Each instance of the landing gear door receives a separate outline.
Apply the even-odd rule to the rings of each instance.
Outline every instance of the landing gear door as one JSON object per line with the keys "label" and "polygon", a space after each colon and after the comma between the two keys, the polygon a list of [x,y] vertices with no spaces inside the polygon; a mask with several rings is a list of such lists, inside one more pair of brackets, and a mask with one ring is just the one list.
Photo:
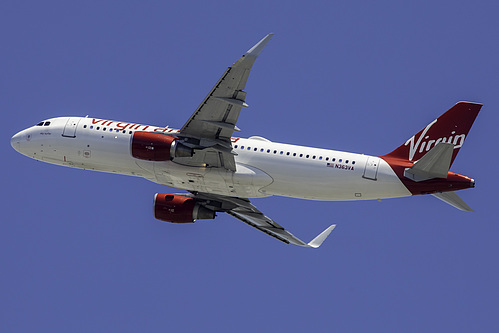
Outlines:
{"label": "landing gear door", "polygon": [[380,160],[380,158],[374,157],[368,157],[367,161],[366,162],[365,169],[363,177],[369,179],[373,180],[377,180],[377,174],[379,166]]}
{"label": "landing gear door", "polygon": [[75,138],[76,136],[76,132],[77,126],[80,120],[80,118],[69,118],[64,128],[62,136],[66,137]]}

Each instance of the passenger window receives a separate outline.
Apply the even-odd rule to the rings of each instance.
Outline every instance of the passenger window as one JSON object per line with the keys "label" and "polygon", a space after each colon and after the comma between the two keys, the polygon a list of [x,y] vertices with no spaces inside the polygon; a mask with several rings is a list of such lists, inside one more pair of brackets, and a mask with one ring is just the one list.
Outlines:
{"label": "passenger window", "polygon": [[355,161],[352,161],[352,164],[355,164]]}
{"label": "passenger window", "polygon": [[87,128],[87,125],[84,125],[83,128]]}
{"label": "passenger window", "polygon": [[238,147],[238,145],[236,145],[233,147],[237,149]]}

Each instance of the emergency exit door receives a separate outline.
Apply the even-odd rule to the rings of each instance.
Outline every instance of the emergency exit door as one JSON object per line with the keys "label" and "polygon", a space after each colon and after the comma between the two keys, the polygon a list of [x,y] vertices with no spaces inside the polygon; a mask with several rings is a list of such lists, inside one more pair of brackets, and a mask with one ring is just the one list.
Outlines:
{"label": "emergency exit door", "polygon": [[363,177],[368,179],[375,180],[377,179],[377,174],[379,166],[380,160],[380,158],[374,157],[368,157],[367,161],[366,162],[365,169]]}

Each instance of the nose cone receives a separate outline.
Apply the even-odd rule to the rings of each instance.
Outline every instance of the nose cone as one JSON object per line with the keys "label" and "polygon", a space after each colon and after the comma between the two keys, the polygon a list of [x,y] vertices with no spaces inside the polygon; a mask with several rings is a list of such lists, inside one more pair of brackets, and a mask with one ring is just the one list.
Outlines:
{"label": "nose cone", "polygon": [[20,132],[16,134],[11,138],[11,145],[16,151],[20,152],[20,146],[21,142],[22,132]]}
{"label": "nose cone", "polygon": [[27,148],[28,150],[30,146],[29,144],[31,141],[33,135],[32,130],[33,129],[29,128],[16,133],[11,139],[11,145],[15,150],[24,155],[28,154],[27,153]]}

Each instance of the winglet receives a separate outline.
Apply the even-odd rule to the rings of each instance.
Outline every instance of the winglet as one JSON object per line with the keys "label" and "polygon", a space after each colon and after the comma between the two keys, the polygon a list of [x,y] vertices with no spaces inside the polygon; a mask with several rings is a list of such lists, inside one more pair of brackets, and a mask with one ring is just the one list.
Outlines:
{"label": "winglet", "polygon": [[266,45],[270,40],[274,34],[272,33],[271,33],[266,36],[250,49],[246,52],[245,56],[251,55],[252,56],[257,57],[261,52]]}
{"label": "winglet", "polygon": [[310,247],[314,248],[318,248],[324,241],[329,235],[331,232],[336,226],[335,224],[334,224],[330,226],[321,233],[310,242],[307,245]]}

